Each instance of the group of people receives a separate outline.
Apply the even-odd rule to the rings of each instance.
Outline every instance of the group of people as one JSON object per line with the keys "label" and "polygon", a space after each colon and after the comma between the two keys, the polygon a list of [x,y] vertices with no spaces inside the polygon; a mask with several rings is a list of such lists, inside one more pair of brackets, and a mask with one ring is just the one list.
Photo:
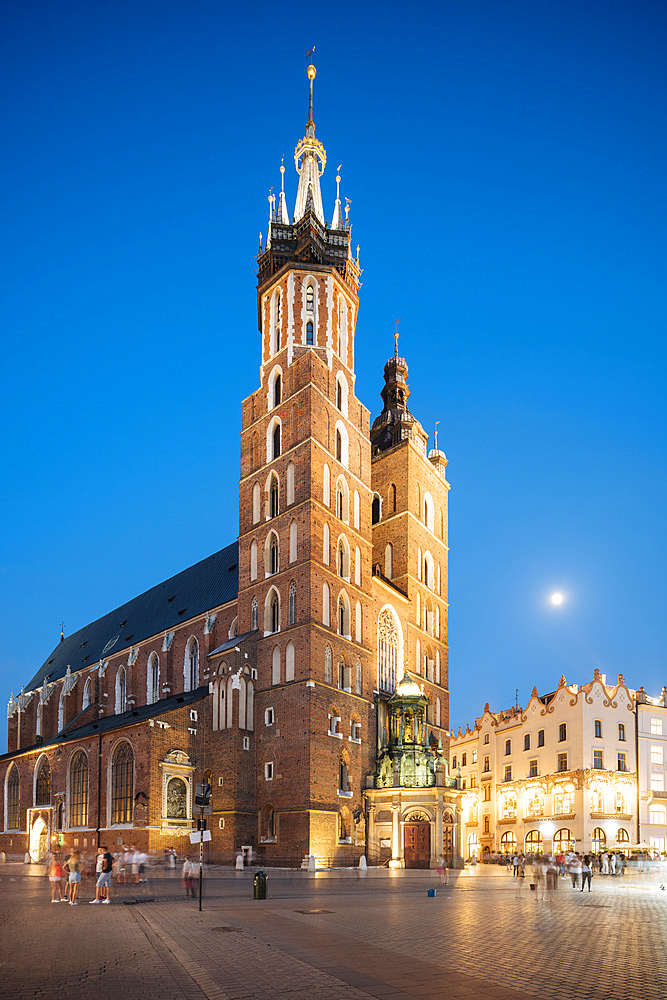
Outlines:
{"label": "group of people", "polygon": [[[113,855],[105,844],[98,847],[94,864],[95,886],[95,899],[89,900],[90,904],[111,903],[111,883],[115,873],[117,884],[129,883],[136,884],[147,881],[149,859],[148,855],[134,847],[122,847]],[[93,874],[93,868],[90,859],[85,859],[77,849],[65,857],[55,851],[48,858],[48,875],[51,888],[51,902],[78,905],[78,896],[82,878]]]}
{"label": "group of people", "polygon": [[507,857],[507,867],[512,869],[514,879],[520,879],[526,877],[526,868],[530,869],[531,884],[535,887],[536,899],[545,899],[552,890],[557,889],[557,879],[570,879],[573,890],[591,891],[593,874],[617,876],[624,874],[626,859],[622,853],[607,852],[593,853],[582,855],[578,852],[568,851],[554,855],[533,855],[515,854]]}

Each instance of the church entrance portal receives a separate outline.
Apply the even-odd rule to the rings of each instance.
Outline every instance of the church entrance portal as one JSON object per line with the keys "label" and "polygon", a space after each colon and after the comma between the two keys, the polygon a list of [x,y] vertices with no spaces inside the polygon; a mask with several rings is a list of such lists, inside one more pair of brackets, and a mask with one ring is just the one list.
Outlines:
{"label": "church entrance portal", "polygon": [[407,822],[404,827],[404,859],[406,868],[429,868],[430,860],[430,822]]}

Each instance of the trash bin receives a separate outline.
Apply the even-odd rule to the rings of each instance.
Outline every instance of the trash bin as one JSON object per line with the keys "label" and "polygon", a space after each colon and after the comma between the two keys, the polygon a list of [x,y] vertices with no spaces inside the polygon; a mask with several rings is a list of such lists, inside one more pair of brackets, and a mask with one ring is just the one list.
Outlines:
{"label": "trash bin", "polygon": [[268,899],[268,876],[263,872],[260,871],[255,874],[253,881],[253,899]]}
{"label": "trash bin", "polygon": [[427,890],[427,893],[428,897],[435,897],[436,895],[436,890],[435,888],[431,888]]}

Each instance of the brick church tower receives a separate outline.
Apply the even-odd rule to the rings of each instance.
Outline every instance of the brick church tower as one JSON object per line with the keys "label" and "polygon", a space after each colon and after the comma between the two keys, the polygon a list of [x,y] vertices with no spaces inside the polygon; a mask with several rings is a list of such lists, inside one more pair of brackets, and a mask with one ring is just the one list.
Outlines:
{"label": "brick church tower", "polygon": [[359,265],[351,253],[350,226],[341,209],[339,186],[330,224],[325,218],[320,187],[327,152],[316,138],[313,111],[314,66],[309,65],[310,101],[306,132],[293,154],[299,178],[293,220],[287,212],[283,166],[280,197],[271,199],[267,241],[258,254],[258,312],[262,346],[260,387],[243,402],[239,523],[238,633],[258,629],[255,721],[260,837],[268,849],[273,838],[279,839],[281,854],[299,849],[318,854],[353,842],[355,812],[360,817],[364,776],[372,768],[374,667],[372,615],[371,466],[368,411],[354,395],[354,340],[359,301]]}

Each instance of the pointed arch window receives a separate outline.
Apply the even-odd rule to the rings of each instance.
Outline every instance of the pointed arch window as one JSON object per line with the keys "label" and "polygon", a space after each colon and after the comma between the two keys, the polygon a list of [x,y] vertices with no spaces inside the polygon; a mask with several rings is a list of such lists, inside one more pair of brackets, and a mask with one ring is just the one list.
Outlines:
{"label": "pointed arch window", "polygon": [[149,658],[147,670],[148,692],[148,703],[153,704],[159,700],[159,659],[157,653],[152,652]]}
{"label": "pointed arch window", "polygon": [[257,542],[253,539],[250,548],[250,577],[251,581],[257,579]]}
{"label": "pointed arch window", "polygon": [[330,626],[330,594],[329,585],[325,582],[323,585],[323,601],[322,620],[324,625],[328,627]]}
{"label": "pointed arch window", "polygon": [[291,581],[289,589],[288,618],[288,624],[292,625],[296,624],[296,600],[297,594],[295,581]]}
{"label": "pointed arch window", "polygon": [[276,590],[272,589],[267,597],[265,628],[266,632],[274,633],[280,631],[280,602],[278,594]]}
{"label": "pointed arch window", "polygon": [[114,750],[111,767],[112,817],[112,824],[122,824],[131,823],[133,818],[133,782],[134,760],[133,751],[129,742],[123,741]]}
{"label": "pointed arch window", "polygon": [[199,648],[196,638],[191,637],[186,648],[185,671],[186,690],[195,690],[199,685]]}
{"label": "pointed arch window", "polygon": [[307,285],[306,292],[306,313],[314,313],[314,287],[312,283]]}
{"label": "pointed arch window", "polygon": [[374,495],[372,502],[372,524],[380,523],[379,522],[381,518],[381,504],[379,495]]}
{"label": "pointed arch window", "polygon": [[127,683],[125,667],[121,666],[117,671],[116,680],[116,699],[115,710],[116,714],[125,713],[127,706]]}
{"label": "pointed arch window", "polygon": [[355,667],[355,694],[362,695],[362,666],[360,660],[357,660]]}
{"label": "pointed arch window", "polygon": [[324,665],[324,683],[332,685],[332,652],[330,646],[327,644],[325,648]]}
{"label": "pointed arch window", "polygon": [[273,459],[278,458],[281,453],[281,424],[277,422],[274,428],[272,437],[273,447]]}
{"label": "pointed arch window", "polygon": [[277,573],[279,568],[279,559],[278,540],[276,535],[273,532],[270,537],[269,550],[269,571],[271,575]]}
{"label": "pointed arch window", "polygon": [[337,386],[336,403],[338,410],[342,410],[343,393],[341,381],[339,379],[337,382]]}
{"label": "pointed arch window", "polygon": [[256,630],[258,627],[258,602],[257,597],[253,597],[251,604],[251,630]]}
{"label": "pointed arch window", "polygon": [[396,685],[399,645],[399,635],[394,616],[389,609],[385,609],[380,616],[378,626],[378,680],[380,689],[384,691],[393,692]]}
{"label": "pointed arch window", "polygon": [[313,322],[309,320],[306,325],[306,345],[314,345],[314,331]]}
{"label": "pointed arch window", "polygon": [[269,515],[272,519],[277,516],[279,512],[279,487],[277,475],[272,474],[269,481]]}
{"label": "pointed arch window", "polygon": [[341,431],[338,428],[336,431],[336,457],[337,461],[342,462],[343,460],[343,447]]}
{"label": "pointed arch window", "polygon": [[338,602],[338,620],[337,622],[339,634],[343,636],[350,637],[350,612],[349,603],[345,594],[341,592]]}
{"label": "pointed arch window", "polygon": [[253,523],[259,522],[260,518],[260,484],[256,482],[253,486],[252,499],[252,511]]}
{"label": "pointed arch window", "polygon": [[69,827],[85,827],[88,823],[88,761],[85,753],[80,749],[73,756],[70,766],[69,799]]}
{"label": "pointed arch window", "polygon": [[92,685],[91,678],[88,678],[85,683],[84,688],[82,702],[82,711],[86,709],[91,705],[92,701]]}
{"label": "pointed arch window", "polygon": [[58,704],[58,722],[57,724],[58,732],[62,731],[64,726],[65,716],[65,704],[64,697],[65,699],[64,687],[61,691]]}
{"label": "pointed arch window", "polygon": [[274,381],[273,402],[274,407],[281,403],[281,375],[277,374]]}
{"label": "pointed arch window", "polygon": [[287,469],[287,505],[293,504],[295,500],[295,471],[294,462],[289,462]]}
{"label": "pointed arch window", "polygon": [[290,523],[289,538],[289,558],[290,562],[295,562],[297,558],[297,524],[295,520]]}
{"label": "pointed arch window", "polygon": [[13,830],[19,828],[20,818],[20,781],[18,769],[16,764],[11,764],[7,778],[6,791],[7,829]]}
{"label": "pointed arch window", "polygon": [[385,567],[384,574],[387,579],[391,580],[393,577],[393,547],[391,543],[388,543],[385,550]]}
{"label": "pointed arch window", "polygon": [[51,792],[51,769],[47,758],[43,757],[40,762],[36,781],[35,792],[35,805],[49,805]]}

